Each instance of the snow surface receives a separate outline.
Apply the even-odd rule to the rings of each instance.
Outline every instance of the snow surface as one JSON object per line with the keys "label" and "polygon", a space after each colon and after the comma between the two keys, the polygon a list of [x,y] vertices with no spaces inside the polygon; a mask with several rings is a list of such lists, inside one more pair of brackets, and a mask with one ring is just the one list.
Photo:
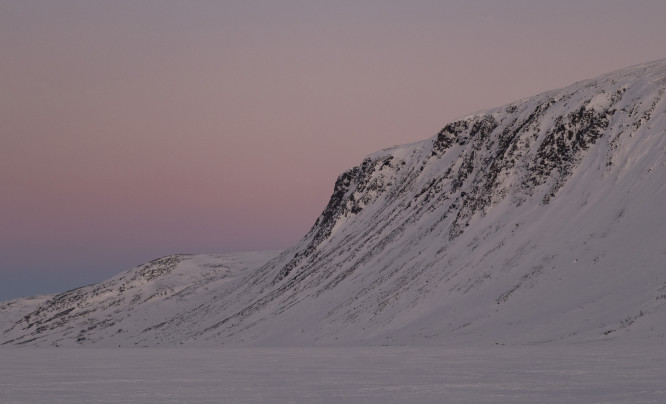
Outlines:
{"label": "snow surface", "polygon": [[666,403],[666,351],[652,347],[595,344],[578,346],[490,347],[441,348],[433,347],[300,348],[134,349],[0,349],[3,364],[0,368],[0,403],[9,404],[160,403],[444,403]]}

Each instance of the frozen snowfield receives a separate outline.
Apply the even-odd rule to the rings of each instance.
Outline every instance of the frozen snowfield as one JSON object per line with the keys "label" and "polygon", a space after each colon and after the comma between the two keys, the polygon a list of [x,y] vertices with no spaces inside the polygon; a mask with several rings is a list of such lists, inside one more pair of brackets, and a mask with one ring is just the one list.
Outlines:
{"label": "frozen snowfield", "polygon": [[0,350],[2,365],[0,372],[0,403],[22,403],[271,403],[661,403],[666,402],[666,351],[663,346],[620,346],[613,344],[596,343],[587,345],[464,348],[422,347],[290,348],[238,348],[58,349],[12,348]]}

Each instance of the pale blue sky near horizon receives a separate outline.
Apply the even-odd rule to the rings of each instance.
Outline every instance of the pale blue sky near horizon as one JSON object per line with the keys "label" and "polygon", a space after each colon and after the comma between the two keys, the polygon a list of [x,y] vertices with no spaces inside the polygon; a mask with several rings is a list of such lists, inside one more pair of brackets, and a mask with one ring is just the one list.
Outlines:
{"label": "pale blue sky near horizon", "polygon": [[445,124],[461,116],[635,64],[666,58],[666,2],[649,0],[477,1],[187,1],[0,0],[0,154],[0,301],[27,295],[58,292],[102,280],[159,256],[177,253],[212,253],[287,248],[305,234],[326,205],[336,177],[378,149],[431,137]]}

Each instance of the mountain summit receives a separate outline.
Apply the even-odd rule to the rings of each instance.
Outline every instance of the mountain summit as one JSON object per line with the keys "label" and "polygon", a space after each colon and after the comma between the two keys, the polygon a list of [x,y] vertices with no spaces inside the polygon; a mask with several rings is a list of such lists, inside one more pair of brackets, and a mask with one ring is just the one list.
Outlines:
{"label": "mountain summit", "polygon": [[0,303],[0,343],[38,345],[159,345],[164,344],[233,345],[433,344],[466,343],[518,344],[609,339],[666,341],[666,59],[629,68],[466,117],[446,125],[437,135],[424,141],[383,150],[366,157],[361,164],[338,176],[329,204],[300,243],[280,253],[209,256],[173,256],[155,260],[102,283],[51,296]]}

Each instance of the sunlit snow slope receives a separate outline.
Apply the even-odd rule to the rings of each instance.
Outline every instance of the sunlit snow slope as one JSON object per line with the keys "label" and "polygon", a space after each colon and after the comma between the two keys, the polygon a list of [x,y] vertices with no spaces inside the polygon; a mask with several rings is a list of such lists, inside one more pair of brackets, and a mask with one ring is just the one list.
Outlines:
{"label": "sunlit snow slope", "polygon": [[[611,339],[666,342],[666,60],[632,67],[498,108],[467,116],[446,126],[433,139],[376,152],[337,179],[329,204],[302,241],[261,266],[258,256],[236,267],[234,279],[205,278],[198,274],[219,256],[168,257],[127,272],[106,282],[55,296],[35,308],[28,306],[0,335],[0,343],[38,345],[145,345],[174,344],[221,345],[414,344],[491,343],[514,344]],[[176,288],[169,283],[175,274],[183,274]],[[145,276],[146,268],[155,268],[155,276]]]}

